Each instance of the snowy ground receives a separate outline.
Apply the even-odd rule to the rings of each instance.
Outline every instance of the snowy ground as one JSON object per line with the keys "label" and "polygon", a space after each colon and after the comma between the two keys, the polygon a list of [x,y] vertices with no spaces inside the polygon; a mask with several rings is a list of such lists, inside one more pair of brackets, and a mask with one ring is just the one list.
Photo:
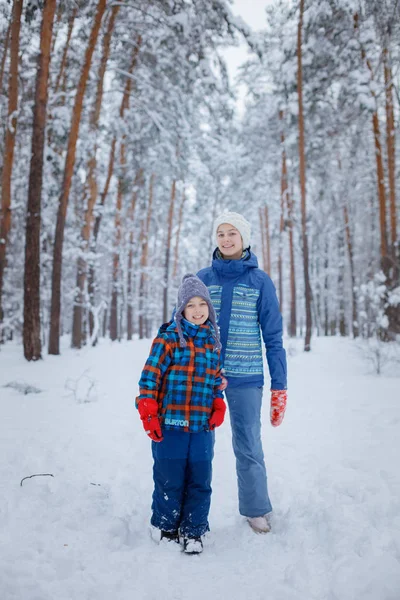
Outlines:
{"label": "snowy ground", "polygon": [[[211,530],[202,556],[187,556],[170,547],[159,547],[150,539],[147,527],[152,487],[150,446],[133,405],[137,382],[150,342],[104,343],[92,350],[74,351],[65,348],[62,357],[49,357],[37,364],[26,364],[17,346],[8,345],[0,352],[0,600],[196,600],[228,598],[232,600],[400,600],[400,435],[400,379],[369,375],[352,342],[340,339],[315,339],[311,354],[301,353],[301,340],[292,346],[289,359],[289,406],[283,426],[274,430],[268,423],[268,394],[264,406],[264,438],[270,493],[274,508],[273,533],[257,537],[237,513],[236,484],[228,421],[217,433],[212,506],[210,517]],[[14,381],[25,382],[42,389],[42,393],[25,395],[3,385]],[[85,376],[78,382],[77,399],[69,390],[83,373],[97,384],[89,393],[90,402],[80,402],[90,386]],[[50,473],[55,477],[38,477],[19,481],[34,473]]]}

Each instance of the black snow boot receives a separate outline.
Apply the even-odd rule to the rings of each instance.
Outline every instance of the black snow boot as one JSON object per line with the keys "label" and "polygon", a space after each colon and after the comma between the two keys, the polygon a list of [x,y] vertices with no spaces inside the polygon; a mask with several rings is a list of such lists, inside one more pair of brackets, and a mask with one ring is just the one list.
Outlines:
{"label": "black snow boot", "polygon": [[203,545],[201,537],[194,537],[192,538],[184,538],[184,547],[183,549],[186,554],[200,554],[203,550]]}

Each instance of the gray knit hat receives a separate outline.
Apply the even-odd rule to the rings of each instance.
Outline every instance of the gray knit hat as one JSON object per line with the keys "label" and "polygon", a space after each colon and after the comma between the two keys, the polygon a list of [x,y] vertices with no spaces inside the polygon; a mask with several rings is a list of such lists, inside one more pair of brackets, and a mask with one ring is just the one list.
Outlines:
{"label": "gray knit hat", "polygon": [[217,351],[221,349],[221,345],[219,335],[219,331],[217,323],[215,311],[213,306],[211,300],[207,286],[195,275],[190,273],[183,276],[182,282],[178,290],[178,294],[176,307],[175,318],[181,346],[186,348],[187,344],[183,336],[181,322],[183,316],[183,312],[190,299],[197,296],[205,300],[207,303],[209,310],[209,319],[214,329],[214,334],[215,342],[214,347]]}

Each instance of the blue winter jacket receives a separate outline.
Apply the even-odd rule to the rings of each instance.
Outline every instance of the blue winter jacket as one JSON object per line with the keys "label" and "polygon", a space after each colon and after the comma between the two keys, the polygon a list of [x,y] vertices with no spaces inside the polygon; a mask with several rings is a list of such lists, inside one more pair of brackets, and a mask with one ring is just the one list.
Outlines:
{"label": "blue winter jacket", "polygon": [[264,341],[271,380],[271,389],[281,390],[287,388],[287,377],[286,354],[282,344],[282,319],[274,285],[268,275],[258,267],[257,258],[249,249],[241,260],[226,260],[219,257],[216,249],[213,256],[212,266],[199,271],[197,275],[207,286],[217,315],[222,346],[221,362],[230,387],[255,387],[264,385],[261,333]]}

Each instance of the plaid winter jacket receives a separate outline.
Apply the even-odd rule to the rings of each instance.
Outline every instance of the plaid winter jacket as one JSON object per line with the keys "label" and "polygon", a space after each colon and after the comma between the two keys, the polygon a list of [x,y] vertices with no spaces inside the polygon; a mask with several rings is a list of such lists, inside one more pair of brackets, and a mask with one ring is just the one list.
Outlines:
{"label": "plaid winter jacket", "polygon": [[224,397],[218,388],[221,382],[219,362],[219,352],[214,349],[215,340],[212,333],[212,329],[208,321],[203,325],[197,326],[182,318],[182,331],[188,346],[181,347],[175,322],[164,324],[160,329],[153,343],[139,382],[140,393],[136,400],[136,404],[144,398],[156,399],[159,406],[159,416],[162,428],[183,430],[189,432],[197,432],[208,428],[208,420],[211,414],[213,402],[216,397]]}

